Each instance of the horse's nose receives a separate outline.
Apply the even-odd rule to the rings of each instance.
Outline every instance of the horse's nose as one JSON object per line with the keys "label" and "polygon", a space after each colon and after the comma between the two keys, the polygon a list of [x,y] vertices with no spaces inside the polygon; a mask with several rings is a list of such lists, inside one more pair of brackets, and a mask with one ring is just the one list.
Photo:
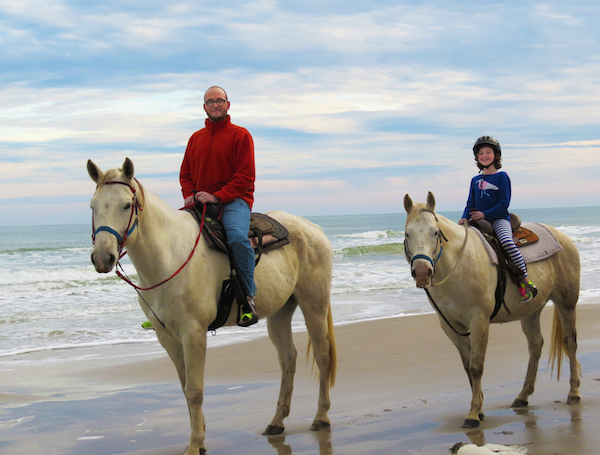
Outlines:
{"label": "horse's nose", "polygon": [[92,251],[91,257],[91,261],[95,268],[97,272],[102,273],[107,273],[111,271],[115,264],[116,260],[116,256],[112,253],[102,254],[97,254]]}
{"label": "horse's nose", "polygon": [[415,264],[412,270],[412,275],[415,280],[417,287],[424,287],[429,284],[433,276],[433,269],[429,265],[420,261]]}

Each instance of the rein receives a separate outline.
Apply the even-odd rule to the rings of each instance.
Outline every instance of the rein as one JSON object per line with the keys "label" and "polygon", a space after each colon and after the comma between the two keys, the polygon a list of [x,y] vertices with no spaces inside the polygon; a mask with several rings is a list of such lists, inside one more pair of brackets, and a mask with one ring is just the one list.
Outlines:
{"label": "rein", "polygon": [[[433,275],[431,279],[431,287],[439,286],[446,282],[452,275],[461,259],[465,249],[468,237],[468,226],[464,224],[465,228],[465,238],[460,251],[456,262],[453,268],[447,276],[441,281],[435,284],[433,283],[433,279],[435,276],[435,266],[441,257],[443,251],[442,238],[447,242],[449,241],[440,229],[438,236],[437,234],[440,249],[439,253],[435,259],[433,259],[428,256],[423,254],[419,254],[412,257],[409,256],[409,251],[405,242],[405,253],[411,265],[411,269],[415,260],[420,259],[425,259],[431,263],[433,270]],[[449,322],[435,302],[426,286],[424,289],[430,302],[436,311],[446,323],[457,335],[465,337],[470,335],[470,331],[464,334],[457,331],[455,327]],[[433,211],[426,210],[431,213],[432,213],[439,228],[439,223],[437,217]]]}
{"label": "rein", "polygon": [[200,227],[198,236],[196,240],[193,248],[189,256],[185,262],[169,277],[154,285],[146,288],[143,288],[138,285],[134,283],[126,276],[123,268],[120,263],[120,259],[128,253],[126,251],[120,255],[119,260],[117,263],[117,267],[121,269],[122,273],[118,270],[116,270],[116,274],[122,279],[137,290],[140,291],[146,291],[154,289],[169,281],[179,274],[192,258],[194,254],[202,234],[206,209],[206,205],[203,205],[202,220]]}
{"label": "rein", "polygon": [[[434,275],[432,278],[432,282],[431,287],[443,285],[442,284],[445,282],[451,277],[457,266],[464,252],[466,245],[468,237],[468,227],[465,223],[465,238],[460,250],[459,255],[455,264],[453,268],[447,276],[441,281],[435,284],[433,282],[433,278],[435,275],[435,267],[434,270]],[[447,241],[448,241],[445,237],[443,238]],[[441,255],[441,250],[440,252],[440,257]]]}
{"label": "rein", "polygon": [[[108,232],[115,236],[118,242],[118,246],[119,258],[116,264],[116,273],[119,277],[138,291],[145,291],[154,289],[169,281],[179,274],[188,263],[193,256],[202,234],[206,209],[206,205],[203,205],[202,218],[198,235],[193,248],[188,258],[171,276],[152,286],[143,288],[131,281],[126,275],[120,261],[127,253],[127,251],[122,252],[123,246],[127,239],[134,231],[138,224],[138,207],[141,212],[143,208],[137,199],[136,190],[133,186],[127,183],[119,181],[110,181],[104,183],[105,185],[114,184],[119,184],[127,186],[133,192],[132,206],[128,226],[125,235],[122,236],[112,228],[108,226],[104,226],[94,229],[94,221],[92,215],[92,226],[93,230],[92,239],[95,245],[95,237],[98,233],[103,231]],[[132,225],[134,214],[135,212],[135,220]]]}

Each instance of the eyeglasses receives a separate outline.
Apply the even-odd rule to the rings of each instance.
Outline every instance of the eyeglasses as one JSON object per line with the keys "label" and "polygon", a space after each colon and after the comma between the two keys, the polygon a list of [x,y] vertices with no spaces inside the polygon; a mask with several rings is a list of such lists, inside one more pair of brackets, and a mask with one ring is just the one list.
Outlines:
{"label": "eyeglasses", "polygon": [[206,100],[204,103],[206,106],[211,107],[215,105],[216,104],[219,106],[223,106],[227,101],[228,100],[220,99],[214,100],[212,99],[208,99],[210,100]]}

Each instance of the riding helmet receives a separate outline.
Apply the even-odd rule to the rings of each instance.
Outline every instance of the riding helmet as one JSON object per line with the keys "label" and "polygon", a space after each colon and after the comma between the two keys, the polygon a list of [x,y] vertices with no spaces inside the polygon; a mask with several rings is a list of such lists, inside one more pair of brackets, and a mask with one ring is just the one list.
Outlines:
{"label": "riding helmet", "polygon": [[488,146],[492,148],[497,156],[501,158],[501,148],[500,144],[494,137],[490,136],[482,136],[477,139],[473,147],[473,151],[476,157],[478,150],[484,146]]}

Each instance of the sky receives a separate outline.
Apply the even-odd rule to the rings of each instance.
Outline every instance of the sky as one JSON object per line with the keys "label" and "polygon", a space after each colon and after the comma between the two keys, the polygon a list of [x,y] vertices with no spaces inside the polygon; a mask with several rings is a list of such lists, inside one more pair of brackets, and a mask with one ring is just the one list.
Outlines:
{"label": "sky", "polygon": [[228,92],[232,122],[248,129],[254,138],[257,175],[254,210],[260,212],[277,209],[305,216],[404,212],[403,199],[408,192],[414,201],[425,201],[428,190],[435,194],[438,211],[463,210],[470,180],[477,172],[471,148],[478,136],[493,135],[502,144],[503,168],[512,179],[512,208],[600,206],[600,3],[596,0],[551,1],[508,0],[501,2],[460,1],[346,0],[168,1],[0,0],[0,225],[90,223],[89,201],[96,187],[87,174],[86,163],[90,158],[103,170],[119,167],[128,156],[141,183],[176,209],[183,205],[178,176],[185,148],[191,134],[204,126],[203,93],[211,85],[220,85]]}

